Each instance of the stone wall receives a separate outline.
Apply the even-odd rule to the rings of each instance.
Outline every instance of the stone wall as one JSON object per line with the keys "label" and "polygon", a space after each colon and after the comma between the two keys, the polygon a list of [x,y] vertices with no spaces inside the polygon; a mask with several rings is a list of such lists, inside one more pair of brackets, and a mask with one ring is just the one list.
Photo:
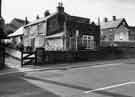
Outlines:
{"label": "stone wall", "polygon": [[67,52],[57,51],[58,52],[54,51],[44,51],[44,49],[42,48],[37,49],[37,65],[44,65],[49,63],[53,63],[54,65],[54,63],[65,62],[70,62],[85,61],[90,61],[105,60],[121,59],[124,58],[135,58],[135,48],[132,47],[128,48],[117,48],[107,47],[109,48],[105,47],[107,48],[101,48],[97,51],[89,51],[91,50],[85,51],[71,51]]}
{"label": "stone wall", "polygon": [[112,59],[125,58],[135,58],[135,47],[118,47],[120,48],[116,47],[118,48],[111,47],[107,47],[105,48],[101,48],[99,51],[99,58],[102,59]]}

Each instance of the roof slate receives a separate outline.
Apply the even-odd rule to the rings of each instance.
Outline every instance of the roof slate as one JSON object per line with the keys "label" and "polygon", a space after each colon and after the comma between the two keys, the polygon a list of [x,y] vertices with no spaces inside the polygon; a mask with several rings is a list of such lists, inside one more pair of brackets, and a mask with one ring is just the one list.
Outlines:
{"label": "roof slate", "polygon": [[105,29],[114,28],[118,27],[120,23],[125,19],[123,18],[119,19],[118,19],[114,21],[102,22],[101,25],[101,29]]}
{"label": "roof slate", "polygon": [[14,37],[23,35],[23,26],[21,27],[13,33],[9,34],[8,37]]}
{"label": "roof slate", "polygon": [[11,34],[7,31],[9,31],[13,33],[14,32],[22,26],[23,26],[25,22],[26,21],[21,19],[15,18],[8,24],[6,24],[6,28],[7,34]]}
{"label": "roof slate", "polygon": [[[73,21],[83,23],[89,23],[89,18],[80,17],[76,16],[73,16],[65,12],[63,14],[67,16],[70,21]],[[58,14],[58,12],[54,12],[56,13],[50,14],[50,15],[46,17],[40,18],[24,26],[24,28],[29,26],[34,25],[38,23],[45,22],[52,17]]]}
{"label": "roof slate", "polygon": [[56,13],[49,15],[49,16],[38,19],[24,26],[25,27],[33,25],[37,23],[44,22],[48,19],[52,17],[58,13],[56,11]]}

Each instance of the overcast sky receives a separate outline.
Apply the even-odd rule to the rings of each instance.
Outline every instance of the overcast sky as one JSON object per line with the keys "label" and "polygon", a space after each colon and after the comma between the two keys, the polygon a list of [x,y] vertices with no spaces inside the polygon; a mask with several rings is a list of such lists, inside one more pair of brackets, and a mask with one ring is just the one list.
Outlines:
{"label": "overcast sky", "polygon": [[126,18],[127,21],[129,25],[135,25],[135,0],[2,0],[3,2],[2,11],[2,15],[6,21],[7,22],[8,22],[15,17],[18,18],[24,19],[27,16],[29,20],[33,21],[38,13],[40,17],[43,17],[43,14],[45,10],[49,9],[51,13],[55,12],[56,10],[56,6],[57,6],[59,1],[62,1],[65,8],[65,11],[70,14],[73,15],[85,17],[92,18],[90,19],[95,20],[99,17],[100,17],[102,21],[104,17],[108,17],[111,21],[112,17],[113,16],[117,16],[117,18]]}

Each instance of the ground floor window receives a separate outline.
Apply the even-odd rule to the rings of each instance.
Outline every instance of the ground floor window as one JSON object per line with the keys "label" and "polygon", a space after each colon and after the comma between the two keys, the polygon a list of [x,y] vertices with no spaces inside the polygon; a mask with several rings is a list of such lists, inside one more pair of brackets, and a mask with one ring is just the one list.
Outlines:
{"label": "ground floor window", "polygon": [[94,49],[95,47],[94,36],[90,35],[83,35],[82,38],[82,44],[84,48],[89,49]]}

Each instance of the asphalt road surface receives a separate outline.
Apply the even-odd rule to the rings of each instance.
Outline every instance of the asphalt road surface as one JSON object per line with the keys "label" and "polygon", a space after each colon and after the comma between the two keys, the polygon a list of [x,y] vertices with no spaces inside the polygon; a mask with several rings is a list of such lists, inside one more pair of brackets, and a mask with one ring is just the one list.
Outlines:
{"label": "asphalt road surface", "polygon": [[[78,68],[68,68],[68,66],[67,65],[67,69],[63,69],[44,71],[40,71],[28,72],[24,73],[12,74],[4,76],[4,75],[0,76],[0,87],[1,85],[0,92],[1,97],[135,97],[135,61],[133,58],[132,60],[128,59],[126,60],[112,61],[104,62],[100,62],[102,61],[95,63],[88,62],[78,63],[80,64]],[[99,65],[92,65],[94,64],[101,64]],[[75,63],[71,65],[76,65]]]}

